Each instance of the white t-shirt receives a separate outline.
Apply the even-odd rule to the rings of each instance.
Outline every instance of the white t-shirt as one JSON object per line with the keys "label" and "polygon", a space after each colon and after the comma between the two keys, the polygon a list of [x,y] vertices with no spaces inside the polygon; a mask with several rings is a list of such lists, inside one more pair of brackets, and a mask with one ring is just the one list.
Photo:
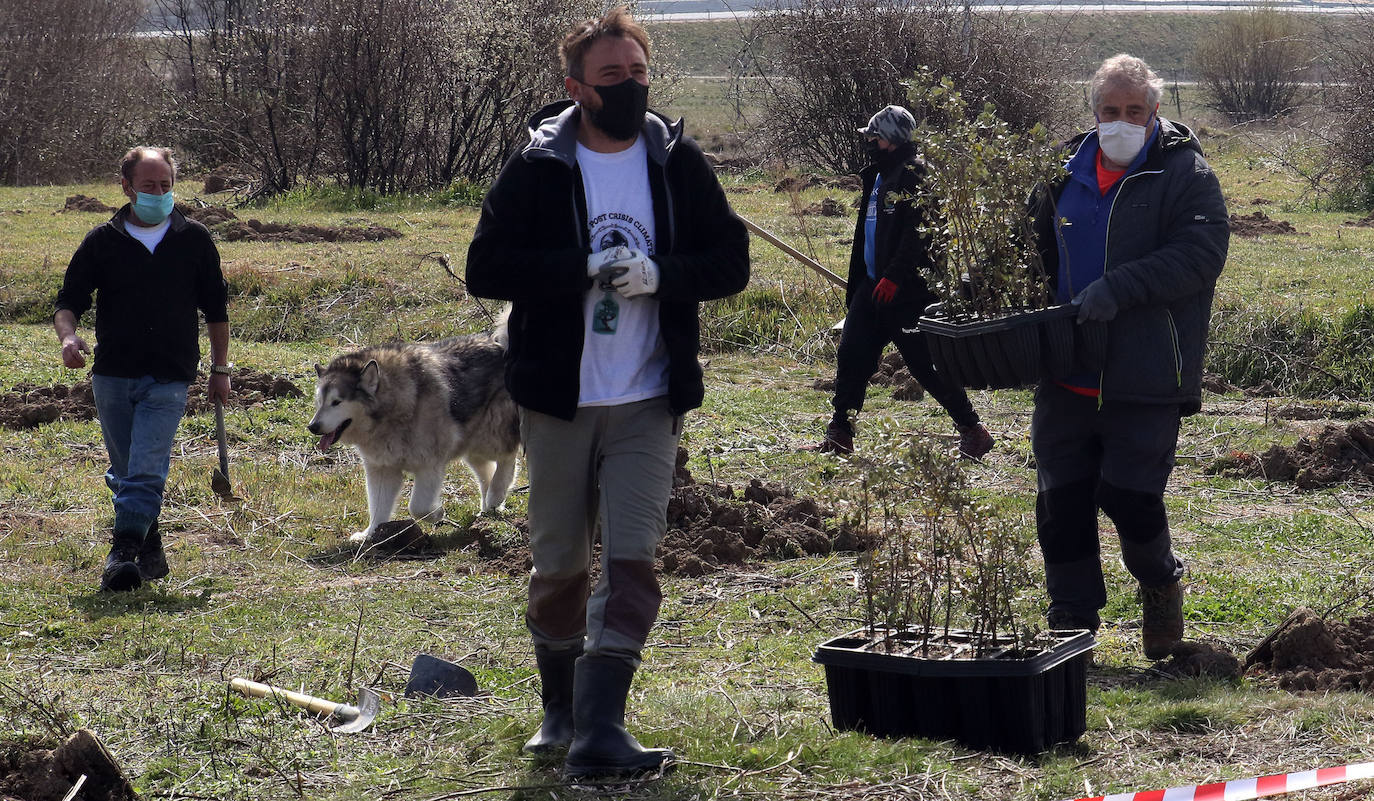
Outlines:
{"label": "white t-shirt", "polygon": [[164,237],[169,228],[170,217],[155,226],[145,227],[134,224],[126,220],[124,224],[126,231],[133,237],[139,241],[152,253]]}
{"label": "white t-shirt", "polygon": [[[668,394],[668,355],[660,334],[658,300],[648,295],[627,299],[614,290],[593,285],[584,304],[584,343],[580,367],[579,406],[601,406],[620,405]],[[655,230],[652,198],[648,177],[645,146],[641,137],[628,149],[615,153],[599,153],[577,145],[577,160],[582,173],[587,208],[589,241],[594,252],[623,245],[651,255],[655,254]]]}

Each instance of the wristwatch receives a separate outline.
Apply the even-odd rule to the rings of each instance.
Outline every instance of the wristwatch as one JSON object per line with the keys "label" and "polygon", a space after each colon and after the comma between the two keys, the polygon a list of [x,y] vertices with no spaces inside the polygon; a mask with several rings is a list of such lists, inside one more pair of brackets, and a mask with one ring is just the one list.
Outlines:
{"label": "wristwatch", "polygon": [[216,365],[212,364],[210,368],[210,372],[215,374],[232,375],[234,366],[232,362],[224,365]]}

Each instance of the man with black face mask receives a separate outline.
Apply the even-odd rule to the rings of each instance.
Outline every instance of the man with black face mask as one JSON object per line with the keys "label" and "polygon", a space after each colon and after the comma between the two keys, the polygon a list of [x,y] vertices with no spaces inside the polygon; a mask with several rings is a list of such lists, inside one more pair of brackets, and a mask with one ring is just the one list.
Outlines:
{"label": "man with black face mask", "polygon": [[[739,292],[749,278],[748,237],[701,151],[677,123],[647,110],[649,40],[623,7],[574,27],[561,45],[568,99],[548,106],[532,117],[530,143],[509,161],[485,198],[467,262],[468,289],[475,295],[511,301],[506,381],[519,409],[530,487],[528,511],[533,562],[526,618],[542,683],[543,721],[523,749],[541,755],[568,749],[564,769],[568,777],[614,777],[661,770],[676,759],[667,748],[645,748],[624,728],[626,698],[662,597],[654,572],[656,548],[663,535],[683,415],[703,402],[698,303]],[[597,585],[590,588],[591,539],[599,527],[602,565]]]}
{"label": "man with black face mask", "polygon": [[959,448],[962,456],[978,459],[987,453],[994,443],[962,387],[935,372],[924,336],[916,330],[916,320],[935,297],[927,287],[923,274],[932,266],[928,240],[918,232],[924,222],[924,210],[913,201],[926,172],[912,140],[916,122],[907,109],[891,104],[873,115],[867,126],[861,129],[871,164],[860,172],[864,192],[854,235],[847,285],[848,312],[837,354],[837,376],[833,400],[834,414],[817,449],[823,452],[852,453],[854,432],[852,416],[862,409],[868,381],[877,369],[885,346],[894,342],[912,375],[951,416],[960,435]]}

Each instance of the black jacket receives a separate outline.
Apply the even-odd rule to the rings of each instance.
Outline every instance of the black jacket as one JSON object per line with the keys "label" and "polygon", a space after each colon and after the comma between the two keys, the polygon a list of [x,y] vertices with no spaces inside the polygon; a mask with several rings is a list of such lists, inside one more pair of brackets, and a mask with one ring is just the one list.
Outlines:
{"label": "black jacket", "polygon": [[[531,143],[509,160],[487,194],[467,257],[466,282],[472,295],[511,301],[506,384],[517,404],[570,421],[576,414],[584,330],[584,295],[592,287],[585,268],[589,252],[584,189],[575,157],[580,110],[569,100],[546,106],[531,119]],[[669,358],[669,401],[675,415],[701,405],[704,389],[700,364],[698,302],[732,295],[745,287],[749,276],[748,231],[731,209],[713,171],[694,141],[682,134],[682,125],[650,112],[643,127],[657,243],[653,259],[660,267],[659,326]]]}
{"label": "black jacket", "polygon": [[[1201,403],[1201,376],[1215,286],[1228,255],[1229,217],[1218,179],[1207,163],[1196,135],[1183,124],[1160,118],[1160,131],[1141,166],[1124,177],[1109,213],[1104,277],[1120,309],[1108,326],[1108,350],[1100,384],[1102,399],[1141,403],[1178,404],[1184,416],[1199,411]],[[1036,191],[1033,203],[1037,240],[1049,276],[1056,276],[1059,259],[1056,204],[1066,184],[1059,181],[1049,192]],[[1088,131],[1071,140],[1065,148],[1075,154],[1093,132]]]}
{"label": "black jacket", "polygon": [[93,373],[106,376],[188,381],[194,380],[200,355],[198,309],[208,323],[227,322],[227,289],[221,270],[219,254],[206,227],[173,210],[167,232],[153,253],[126,231],[125,222],[131,207],[126,204],[112,218],[89,232],[70,261],[55,303],[55,311],[68,310],[78,319],[91,307],[94,293],[96,311]]}
{"label": "black jacket", "polygon": [[[914,200],[923,185],[926,169],[924,163],[916,154],[914,144],[908,144],[895,151],[890,164],[882,174],[875,231],[875,270],[879,279],[886,277],[900,287],[894,303],[910,304],[919,311],[935,300],[924,279],[932,265],[928,239],[917,232],[927,219],[926,210]],[[854,292],[867,280],[867,267],[864,259],[865,237],[865,219],[868,200],[880,170],[877,165],[870,165],[859,172],[863,187],[853,241],[846,291],[846,307],[850,307]],[[900,199],[892,197],[894,192],[904,197]]]}

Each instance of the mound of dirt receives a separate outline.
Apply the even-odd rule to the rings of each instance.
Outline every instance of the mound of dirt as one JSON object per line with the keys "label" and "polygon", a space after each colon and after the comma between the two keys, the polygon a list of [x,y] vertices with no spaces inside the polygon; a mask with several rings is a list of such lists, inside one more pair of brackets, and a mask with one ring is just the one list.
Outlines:
{"label": "mound of dirt", "polygon": [[[13,429],[26,429],[60,420],[81,421],[95,419],[96,413],[90,379],[84,379],[71,386],[60,384],[45,386],[22,383],[17,385],[9,392],[0,394],[0,426]],[[258,405],[268,399],[302,397],[305,393],[288,379],[249,369],[241,369],[233,376],[229,407],[246,407]],[[200,374],[188,389],[187,414],[203,413],[214,409],[205,392],[206,375]]]}
{"label": "mound of dirt", "polygon": [[[868,382],[869,386],[891,387],[893,399],[905,401],[921,401],[925,393],[919,382],[912,376],[899,352],[894,350],[887,353],[880,362],[878,369]],[[826,392],[834,392],[836,379],[829,377],[814,380],[811,386],[814,390]]]}
{"label": "mound of dirt", "polygon": [[1355,616],[1347,623],[1324,620],[1310,609],[1298,609],[1245,659],[1248,669],[1277,675],[1280,688],[1292,691],[1311,690],[1323,691],[1342,690],[1374,691],[1374,615]]}
{"label": "mound of dirt", "polygon": [[828,217],[838,217],[847,216],[849,212],[840,201],[830,197],[826,197],[821,202],[812,204],[804,209],[803,213],[809,215],[816,215]]}
{"label": "mound of dirt", "polygon": [[213,205],[195,206],[188,204],[177,204],[176,209],[189,219],[192,219],[203,224],[209,229],[228,221],[234,221],[238,219],[236,215],[226,207]]}
{"label": "mound of dirt", "polygon": [[70,211],[103,213],[108,214],[113,213],[117,209],[107,205],[95,198],[78,194],[66,198],[62,212]]}
{"label": "mound of dirt", "polygon": [[773,192],[790,193],[825,185],[825,181],[816,175],[809,174],[798,176],[789,175],[783,178],[774,185]]}
{"label": "mound of dirt", "polygon": [[787,176],[778,181],[773,188],[773,192],[786,193],[796,192],[817,187],[826,187],[849,191],[857,192],[861,190],[862,186],[857,176],[848,175],[831,178],[825,178],[812,174],[797,176]]}
{"label": "mound of dirt", "polygon": [[1239,678],[1242,674],[1240,661],[1228,651],[1222,648],[1203,642],[1184,641],[1177,644],[1168,659],[1156,669],[1173,676],[1183,677]]}
{"label": "mound of dirt", "polygon": [[213,170],[205,179],[203,190],[204,194],[212,194],[248,185],[252,181],[240,175],[229,165],[221,165]]}
{"label": "mound of dirt", "polygon": [[81,778],[85,779],[76,797],[93,801],[134,801],[139,798],[109,751],[91,731],[83,729],[78,731],[59,747],[52,750],[43,749],[26,742],[0,743],[0,798],[21,801],[62,801]]}
{"label": "mound of dirt", "polygon": [[254,219],[224,223],[213,229],[225,241],[268,241],[301,243],[318,242],[351,242],[378,241],[402,237],[401,231],[377,225],[347,227],[343,226],[292,225],[280,223],[262,222]]}
{"label": "mound of dirt", "polygon": [[177,208],[186,216],[208,226],[221,240],[229,242],[245,241],[254,242],[269,241],[302,243],[325,242],[341,242],[352,243],[368,241],[379,241],[402,237],[401,231],[381,226],[320,226],[307,224],[297,225],[260,221],[256,219],[241,220],[228,208],[217,206],[194,207],[186,204],[178,204]]}
{"label": "mound of dirt", "polygon": [[1344,226],[1357,227],[1374,227],[1374,213],[1372,213],[1367,216],[1358,220],[1349,220],[1343,223]]}
{"label": "mound of dirt", "polygon": [[1261,455],[1236,450],[1218,460],[1210,467],[1211,472],[1234,477],[1261,478],[1271,481],[1291,481],[1301,489],[1314,489],[1350,481],[1374,481],[1374,420],[1363,420],[1345,426],[1328,425],[1316,434],[1304,437],[1291,447],[1273,445]]}
{"label": "mound of dirt", "polygon": [[1258,210],[1248,215],[1241,215],[1231,214],[1230,219],[1231,233],[1238,236],[1257,237],[1264,235],[1299,235],[1298,231],[1287,221],[1274,220]]}
{"label": "mound of dirt", "polygon": [[[685,466],[688,458],[686,448],[678,448],[676,473],[667,511],[668,531],[657,552],[659,572],[672,575],[697,576],[754,561],[829,554],[833,551],[855,551],[867,547],[863,534],[833,523],[833,514],[811,499],[797,498],[789,488],[753,479],[739,494],[729,485],[697,483]],[[527,576],[532,564],[528,548],[528,521],[520,519],[512,521],[520,536],[503,535],[493,523],[478,521],[459,537],[459,547],[475,547],[479,557],[488,562],[494,571]]]}

